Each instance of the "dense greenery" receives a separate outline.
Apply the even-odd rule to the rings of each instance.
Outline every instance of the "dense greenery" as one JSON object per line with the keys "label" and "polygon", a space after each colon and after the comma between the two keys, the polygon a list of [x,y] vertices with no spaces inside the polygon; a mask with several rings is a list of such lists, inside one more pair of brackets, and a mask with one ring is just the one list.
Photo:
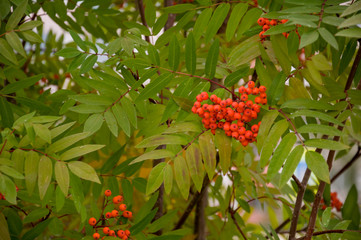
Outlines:
{"label": "dense greenery", "polygon": [[[93,239],[96,228],[103,237],[102,227],[94,228],[88,224],[110,225],[113,230],[130,229],[130,239],[312,239],[361,239],[359,199],[356,183],[347,182],[344,187],[350,193],[342,198],[331,192],[333,182],[360,157],[361,125],[361,42],[361,1],[329,0],[289,0],[227,1],[197,0],[193,1],[127,0],[68,0],[1,0],[0,5],[0,193],[0,239]],[[237,104],[247,100],[238,90],[240,86],[247,86],[252,79],[257,89],[262,85],[267,88],[259,113],[244,125],[247,129],[261,121],[260,127],[250,133],[249,145],[235,133],[223,131],[223,126],[212,133],[202,118],[208,118],[192,107],[200,93],[207,92],[225,100],[229,98]],[[111,189],[112,197],[120,194],[133,216],[121,217],[115,223],[103,219],[105,213],[115,208],[112,202],[104,206],[105,189]],[[64,30],[64,34],[43,31],[45,15]],[[305,159],[308,167],[302,179],[298,179],[294,173],[301,159]],[[335,159],[340,159],[344,166],[333,176],[329,172]],[[267,221],[252,220],[261,210]],[[252,94],[246,98],[258,102]]]}

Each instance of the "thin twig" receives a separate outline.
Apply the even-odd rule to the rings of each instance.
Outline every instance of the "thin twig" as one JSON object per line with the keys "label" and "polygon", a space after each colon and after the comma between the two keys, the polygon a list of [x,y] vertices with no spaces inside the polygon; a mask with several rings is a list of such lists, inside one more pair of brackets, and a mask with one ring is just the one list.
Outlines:
{"label": "thin twig", "polygon": [[233,221],[236,226],[236,227],[241,234],[244,239],[245,240],[247,240],[247,238],[245,234],[241,228],[240,227],[234,215],[234,214],[237,212],[231,209],[229,209],[230,214]]}
{"label": "thin twig", "polygon": [[210,129],[204,129],[203,131],[196,136],[188,143],[174,156],[176,157],[182,153],[184,151],[196,140],[205,132],[209,130]]}
{"label": "thin twig", "polygon": [[353,163],[357,160],[358,160],[361,155],[361,149],[359,145],[358,148],[358,149],[356,153],[350,161],[341,169],[332,177],[331,182],[331,183],[333,182],[348,169],[350,168]]}
{"label": "thin twig", "polygon": [[[321,235],[326,234],[339,233],[350,232],[361,233],[361,231],[359,230],[355,230],[339,229],[330,229],[332,230],[327,230],[316,232],[313,233],[313,236]],[[304,237],[300,237],[302,238],[297,238],[297,240],[303,240],[306,238]]]}

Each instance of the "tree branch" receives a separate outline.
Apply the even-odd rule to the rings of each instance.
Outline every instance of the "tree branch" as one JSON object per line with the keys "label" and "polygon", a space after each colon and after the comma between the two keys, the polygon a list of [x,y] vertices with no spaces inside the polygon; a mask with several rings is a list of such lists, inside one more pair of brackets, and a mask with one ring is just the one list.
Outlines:
{"label": "tree branch", "polygon": [[333,182],[349,168],[350,168],[353,163],[357,160],[358,160],[361,155],[361,149],[359,145],[358,148],[358,149],[356,153],[350,161],[341,169],[332,177],[331,182],[331,183]]}

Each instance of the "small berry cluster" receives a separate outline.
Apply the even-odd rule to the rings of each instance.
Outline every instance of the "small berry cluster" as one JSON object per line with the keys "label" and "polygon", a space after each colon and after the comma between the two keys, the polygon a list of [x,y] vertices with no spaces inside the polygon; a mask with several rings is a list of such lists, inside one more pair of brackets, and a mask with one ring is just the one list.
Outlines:
{"label": "small berry cluster", "polygon": [[[339,200],[337,196],[337,192],[332,192],[331,195],[331,207],[336,209],[337,211],[341,211],[341,209],[343,205],[343,203]],[[323,199],[321,199],[321,207],[324,211],[327,207],[325,204]]]}
{"label": "small berry cluster", "polygon": [[[127,207],[125,204],[121,204],[122,201],[123,203],[123,197],[120,195],[113,197],[112,201],[108,199],[112,194],[110,190],[106,190],[104,194],[106,197],[106,202],[105,202],[103,210],[104,210],[107,205],[113,201],[114,205],[114,210],[111,211],[106,213],[104,217],[103,213],[99,220],[95,219],[97,218],[91,217],[88,221],[88,223],[97,231],[93,234],[93,238],[96,240],[100,239],[101,235],[97,232],[99,228],[103,228],[102,231],[105,235],[102,239],[106,236],[118,237],[123,240],[127,240],[128,239],[130,235],[130,231],[128,229],[124,230],[118,229],[114,226],[109,226],[111,225],[107,222],[112,218],[113,218],[118,222],[120,216],[122,216],[126,218],[132,218],[132,212],[130,211],[126,211]],[[100,220],[105,220],[108,224],[106,225],[96,226],[102,221]],[[122,212],[121,214],[119,213]]]}
{"label": "small berry cluster", "polygon": [[[239,100],[235,101],[229,98],[225,100],[222,100],[214,94],[209,97],[208,92],[203,92],[196,97],[197,100],[192,108],[192,112],[199,115],[202,119],[202,123],[206,129],[211,129],[211,131],[214,135],[217,128],[224,130],[227,136],[231,136],[241,142],[243,146],[247,146],[250,143],[254,142],[258,134],[258,131],[261,121],[251,126],[249,122],[257,118],[261,108],[260,104],[267,104],[266,88],[264,86],[256,87],[254,81],[249,81],[247,88],[243,86],[239,87],[239,92],[241,95]],[[256,95],[254,102],[249,99],[249,95]],[[203,101],[207,101],[208,103],[201,104]]]}
{"label": "small berry cluster", "polygon": [[[280,20],[272,19],[270,20],[266,18],[260,17],[257,22],[262,28],[262,30],[259,34],[260,39],[263,40],[268,37],[269,37],[269,35],[265,35],[263,34],[273,26],[275,26],[279,24],[283,24],[287,22],[288,20],[289,19],[284,19]],[[287,38],[289,34],[289,33],[284,32],[283,35]]]}

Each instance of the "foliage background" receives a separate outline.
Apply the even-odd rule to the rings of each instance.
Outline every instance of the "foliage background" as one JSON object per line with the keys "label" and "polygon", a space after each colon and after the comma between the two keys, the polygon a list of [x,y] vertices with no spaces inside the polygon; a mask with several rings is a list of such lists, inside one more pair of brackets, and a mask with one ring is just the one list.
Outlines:
{"label": "foliage background", "polygon": [[[316,232],[314,239],[360,239],[359,198],[355,179],[342,183],[342,189],[348,194],[339,198],[346,202],[341,212],[319,209],[321,197],[329,205],[333,181],[360,157],[361,96],[360,37],[361,1],[270,1],[218,1],[198,0],[191,3],[149,0],[143,1],[33,1],[5,0],[0,2],[0,87],[1,144],[0,157],[0,190],[7,198],[1,201],[0,225],[1,239],[88,239],[94,231],[86,222],[91,215],[99,218],[103,191],[109,188],[114,194],[121,193],[136,216],[123,226],[130,224],[134,239],[249,239],[311,237]],[[212,92],[222,98],[231,97],[231,92],[238,96],[237,87],[251,79],[267,87],[268,103],[260,113],[261,127],[256,143],[245,148],[219,130],[214,137],[201,126],[200,118],[190,111],[196,96],[203,91]],[[276,19],[289,19],[287,24],[275,26],[266,33],[271,36],[261,43],[258,33],[262,30],[256,21],[261,16]],[[64,41],[64,36],[44,31],[41,15],[47,15],[62,29],[70,34],[72,42]],[[303,157],[309,169],[298,178],[293,174]],[[335,158],[340,166],[334,173],[328,174]],[[265,217],[261,227],[258,220],[252,220],[260,211]],[[290,32],[286,39],[282,32]]]}

